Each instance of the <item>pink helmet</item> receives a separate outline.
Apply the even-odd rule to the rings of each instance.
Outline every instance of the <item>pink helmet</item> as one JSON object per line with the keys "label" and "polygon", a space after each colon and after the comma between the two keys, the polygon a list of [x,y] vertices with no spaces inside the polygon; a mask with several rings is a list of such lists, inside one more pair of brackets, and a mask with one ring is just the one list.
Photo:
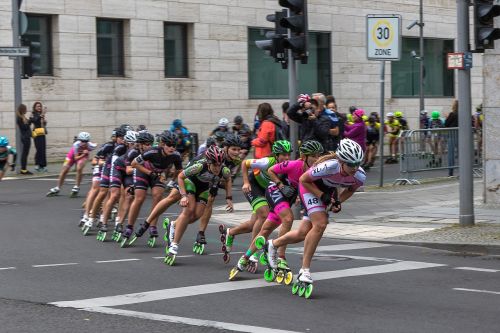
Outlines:
{"label": "pink helmet", "polygon": [[356,109],[353,113],[353,115],[355,115],[360,118],[364,117],[362,116],[365,115],[365,111],[362,109]]}
{"label": "pink helmet", "polygon": [[225,158],[225,153],[223,149],[218,147],[219,146],[211,145],[205,152],[205,156],[206,160],[210,163],[221,164],[224,162]]}

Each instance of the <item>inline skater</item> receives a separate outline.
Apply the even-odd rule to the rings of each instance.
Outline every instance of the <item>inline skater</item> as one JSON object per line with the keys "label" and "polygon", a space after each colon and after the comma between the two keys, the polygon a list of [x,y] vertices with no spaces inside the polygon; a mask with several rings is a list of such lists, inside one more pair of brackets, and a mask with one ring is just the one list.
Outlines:
{"label": "inline skater", "polygon": [[100,185],[102,173],[106,160],[110,156],[111,156],[116,145],[117,140],[116,135],[117,130],[116,127],[113,131],[109,141],[101,146],[93,158],[91,162],[93,166],[92,183],[91,188],[87,194],[86,199],[84,205],[84,212],[83,216],[80,221],[78,226],[82,228],[87,221],[92,210],[93,204],[100,190]]}
{"label": "inline skater", "polygon": [[219,183],[222,178],[226,181],[226,201],[228,206],[232,207],[231,190],[232,186],[229,169],[224,165],[225,155],[224,151],[220,148],[215,146],[210,146],[205,153],[205,159],[199,161],[187,168],[178,175],[179,192],[182,198],[180,204],[183,208],[182,212],[176,221],[175,232],[173,242],[169,244],[164,262],[169,265],[173,265],[178,251],[178,245],[189,223],[196,221],[202,214],[208,198],[210,189]]}
{"label": "inline skater", "polygon": [[[128,177],[129,183],[125,183],[127,172],[126,174],[127,158],[130,153],[136,153],[134,159],[139,153],[136,146],[137,137],[138,133],[134,131],[127,131],[124,137],[124,140],[126,144],[126,149],[125,153],[117,158],[112,165],[113,170],[110,173],[110,177],[109,194],[103,205],[102,214],[102,224],[99,229],[96,240],[105,241],[108,228],[108,221],[110,217],[112,209],[119,200],[122,192],[122,187],[129,187],[133,184]],[[119,216],[117,216],[118,220]]]}
{"label": "inline skater", "polygon": [[[113,165],[117,158],[125,153],[127,149],[125,145],[124,137],[126,133],[125,129],[121,128],[116,128],[115,130],[116,144],[113,149],[112,154],[107,155],[102,171],[99,186],[99,191],[93,202],[89,217],[85,222],[82,229],[83,234],[86,235],[93,226],[97,219],[98,214],[100,213],[102,204],[108,194],[109,187],[113,169]],[[102,214],[96,229],[99,229],[103,223],[103,217]]]}
{"label": "inline skater", "polygon": [[85,165],[89,157],[90,152],[95,149],[97,145],[94,143],[90,142],[91,138],[90,134],[87,132],[80,132],[76,138],[77,140],[73,144],[66,157],[58,179],[58,183],[56,187],[51,188],[47,194],[47,196],[54,196],[58,194],[68,173],[73,165],[76,164],[76,184],[72,187],[71,197],[75,197],[78,195]]}
{"label": "inline skater", "polygon": [[230,121],[226,118],[224,117],[219,120],[218,125],[212,132],[211,130],[210,136],[216,135],[214,134],[217,132],[223,132],[224,134],[229,131],[229,126],[228,128],[229,122]]}
{"label": "inline skater", "polygon": [[[313,282],[310,271],[310,266],[313,255],[327,225],[329,211],[336,213],[341,210],[341,204],[351,197],[355,191],[365,183],[366,175],[360,165],[363,161],[364,155],[360,145],[349,139],[342,139],[336,152],[322,157],[307,171],[299,179],[299,195],[306,212],[298,229],[287,233],[274,240],[269,240],[264,249],[267,254],[268,263],[275,270],[277,266],[277,249],[288,244],[293,244],[305,240],[302,266],[292,289],[293,295],[298,292],[300,296],[311,297]],[[344,189],[337,195],[337,190],[340,186]]]}
{"label": "inline skater", "polygon": [[[283,140],[279,140],[273,143],[272,150],[273,156],[256,159],[248,159],[242,162],[242,167],[243,183],[242,190],[247,200],[252,207],[252,215],[249,221],[247,221],[233,228],[227,228],[222,224],[218,227],[221,234],[222,249],[224,262],[227,264],[230,259],[229,255],[236,235],[246,233],[252,232],[252,240],[256,237],[269,213],[269,207],[265,195],[265,190],[269,185],[270,179],[267,170],[274,165],[285,161],[289,159],[292,147],[289,141]],[[250,269],[255,272],[258,260],[255,254],[250,259]],[[254,170],[249,174],[248,169],[250,168]]]}
{"label": "inline skater", "polygon": [[[152,208],[160,201],[165,190],[166,174],[174,165],[175,169],[174,178],[182,171],[182,161],[180,155],[175,148],[177,140],[177,136],[169,131],[165,131],[159,135],[159,146],[141,154],[132,161],[131,166],[137,169],[134,178],[134,200],[131,205],[129,213],[127,226],[123,232],[121,244],[123,248],[132,234],[135,222],[142,206],[145,200],[148,188],[151,188],[152,196]],[[145,231],[149,229],[151,241],[150,246],[154,246],[155,239],[158,235],[157,226],[157,219],[147,220],[136,230],[134,238],[128,244],[132,244],[135,240],[143,235]]]}
{"label": "inline skater", "polygon": [[[270,184],[266,190],[266,198],[270,207],[270,211],[257,237],[251,241],[249,249],[246,252],[240,259],[235,267],[231,270],[229,278],[231,280],[240,272],[246,269],[249,263],[249,259],[257,250],[262,248],[265,243],[268,236],[278,227],[280,227],[279,236],[283,235],[290,231],[294,218],[291,206],[295,203],[298,191],[300,176],[315,163],[324,150],[322,144],[314,140],[310,140],[303,143],[299,148],[300,156],[299,160],[285,161],[274,165],[268,169],[268,174],[271,180]],[[286,260],[285,254],[286,246],[281,246],[279,250],[278,268],[280,272],[278,277],[282,282],[284,275],[289,275],[286,285],[291,282],[291,272]],[[274,271],[266,270],[266,280],[270,281],[274,279]],[[267,274],[272,274],[269,278]]]}
{"label": "inline skater", "polygon": [[10,165],[12,171],[16,170],[15,169],[15,163],[17,154],[16,153],[16,149],[9,146],[9,142],[8,138],[4,136],[0,136],[0,181],[2,180],[5,173],[5,166],[8,162],[8,155],[12,155],[13,159],[11,164]]}

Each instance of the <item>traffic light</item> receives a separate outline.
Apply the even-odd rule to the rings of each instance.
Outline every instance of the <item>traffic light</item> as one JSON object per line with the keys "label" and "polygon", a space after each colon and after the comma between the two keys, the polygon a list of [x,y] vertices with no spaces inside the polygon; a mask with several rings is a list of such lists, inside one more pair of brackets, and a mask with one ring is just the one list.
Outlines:
{"label": "traffic light", "polygon": [[280,7],[281,6],[289,9],[289,16],[281,18],[280,23],[281,27],[286,28],[291,30],[291,36],[285,38],[285,47],[291,49],[295,60],[301,60],[301,64],[307,64],[308,50],[308,30],[307,7],[307,0],[279,0]]}
{"label": "traffic light", "polygon": [[30,51],[30,56],[23,57],[23,78],[28,78],[32,76],[40,71],[40,57],[41,59],[40,50],[40,42],[36,42],[32,41],[26,38],[21,39],[22,46],[28,46]]}
{"label": "traffic light", "polygon": [[494,48],[494,40],[500,39],[500,28],[494,28],[494,17],[499,16],[500,14],[500,1],[488,0],[474,0],[474,25],[475,47],[476,51],[480,52],[484,52],[484,49],[490,49]]}
{"label": "traffic light", "polygon": [[286,62],[287,58],[284,46],[284,40],[286,36],[287,32],[286,28],[280,27],[280,20],[284,17],[286,17],[286,9],[266,16],[267,21],[275,23],[274,31],[270,31],[266,32],[266,40],[259,40],[255,41],[256,46],[261,49],[263,49],[266,53],[274,58],[276,62],[281,62],[285,69],[286,67]]}

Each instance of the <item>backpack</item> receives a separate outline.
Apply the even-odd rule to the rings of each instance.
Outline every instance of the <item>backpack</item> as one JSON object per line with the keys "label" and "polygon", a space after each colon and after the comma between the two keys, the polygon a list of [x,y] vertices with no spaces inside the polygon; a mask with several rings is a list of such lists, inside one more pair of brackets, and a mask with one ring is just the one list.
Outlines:
{"label": "backpack", "polygon": [[285,133],[285,132],[281,125],[275,124],[274,123],[275,127],[275,140],[273,141],[285,140],[289,140]]}

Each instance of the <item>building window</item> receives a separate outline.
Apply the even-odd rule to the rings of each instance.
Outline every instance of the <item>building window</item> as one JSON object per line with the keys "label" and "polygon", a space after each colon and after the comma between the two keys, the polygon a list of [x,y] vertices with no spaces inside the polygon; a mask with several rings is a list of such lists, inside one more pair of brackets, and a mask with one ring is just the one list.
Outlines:
{"label": "building window", "polygon": [[165,77],[188,77],[187,30],[187,24],[179,23],[164,23],[164,55]]}
{"label": "building window", "polygon": [[[424,95],[427,97],[454,97],[454,71],[447,69],[446,59],[449,52],[453,52],[454,47],[453,40],[437,39],[424,39]],[[404,36],[401,61],[392,61],[392,73],[391,77],[392,93],[392,98],[405,97],[418,97],[420,92],[419,85],[419,71],[420,61],[412,56],[412,50],[419,54],[419,38],[405,37]]]}
{"label": "building window", "polygon": [[98,76],[124,76],[124,59],[123,36],[123,21],[119,20],[103,19],[97,19],[97,56]]}
{"label": "building window", "polygon": [[[248,61],[249,99],[267,99],[271,98],[280,99],[288,99],[288,78],[287,70],[282,69],[280,64],[275,62],[273,58],[265,54],[264,51],[256,47],[255,41],[266,39],[265,34],[271,29],[255,28],[249,28],[248,33]],[[307,65],[299,65],[297,74],[298,82],[298,91],[310,93],[319,92],[327,94],[331,94],[331,62],[330,33],[322,32],[313,32],[309,31],[309,56]]]}
{"label": "building window", "polygon": [[[28,22],[28,27],[26,32],[22,37],[23,41],[23,45],[27,45],[27,41],[31,42],[31,48],[33,55],[33,59],[32,68],[35,69],[34,75],[52,75],[53,71],[52,64],[52,52],[51,29],[51,16],[45,15],[41,15],[27,14]],[[25,70],[23,74],[27,74]]]}

